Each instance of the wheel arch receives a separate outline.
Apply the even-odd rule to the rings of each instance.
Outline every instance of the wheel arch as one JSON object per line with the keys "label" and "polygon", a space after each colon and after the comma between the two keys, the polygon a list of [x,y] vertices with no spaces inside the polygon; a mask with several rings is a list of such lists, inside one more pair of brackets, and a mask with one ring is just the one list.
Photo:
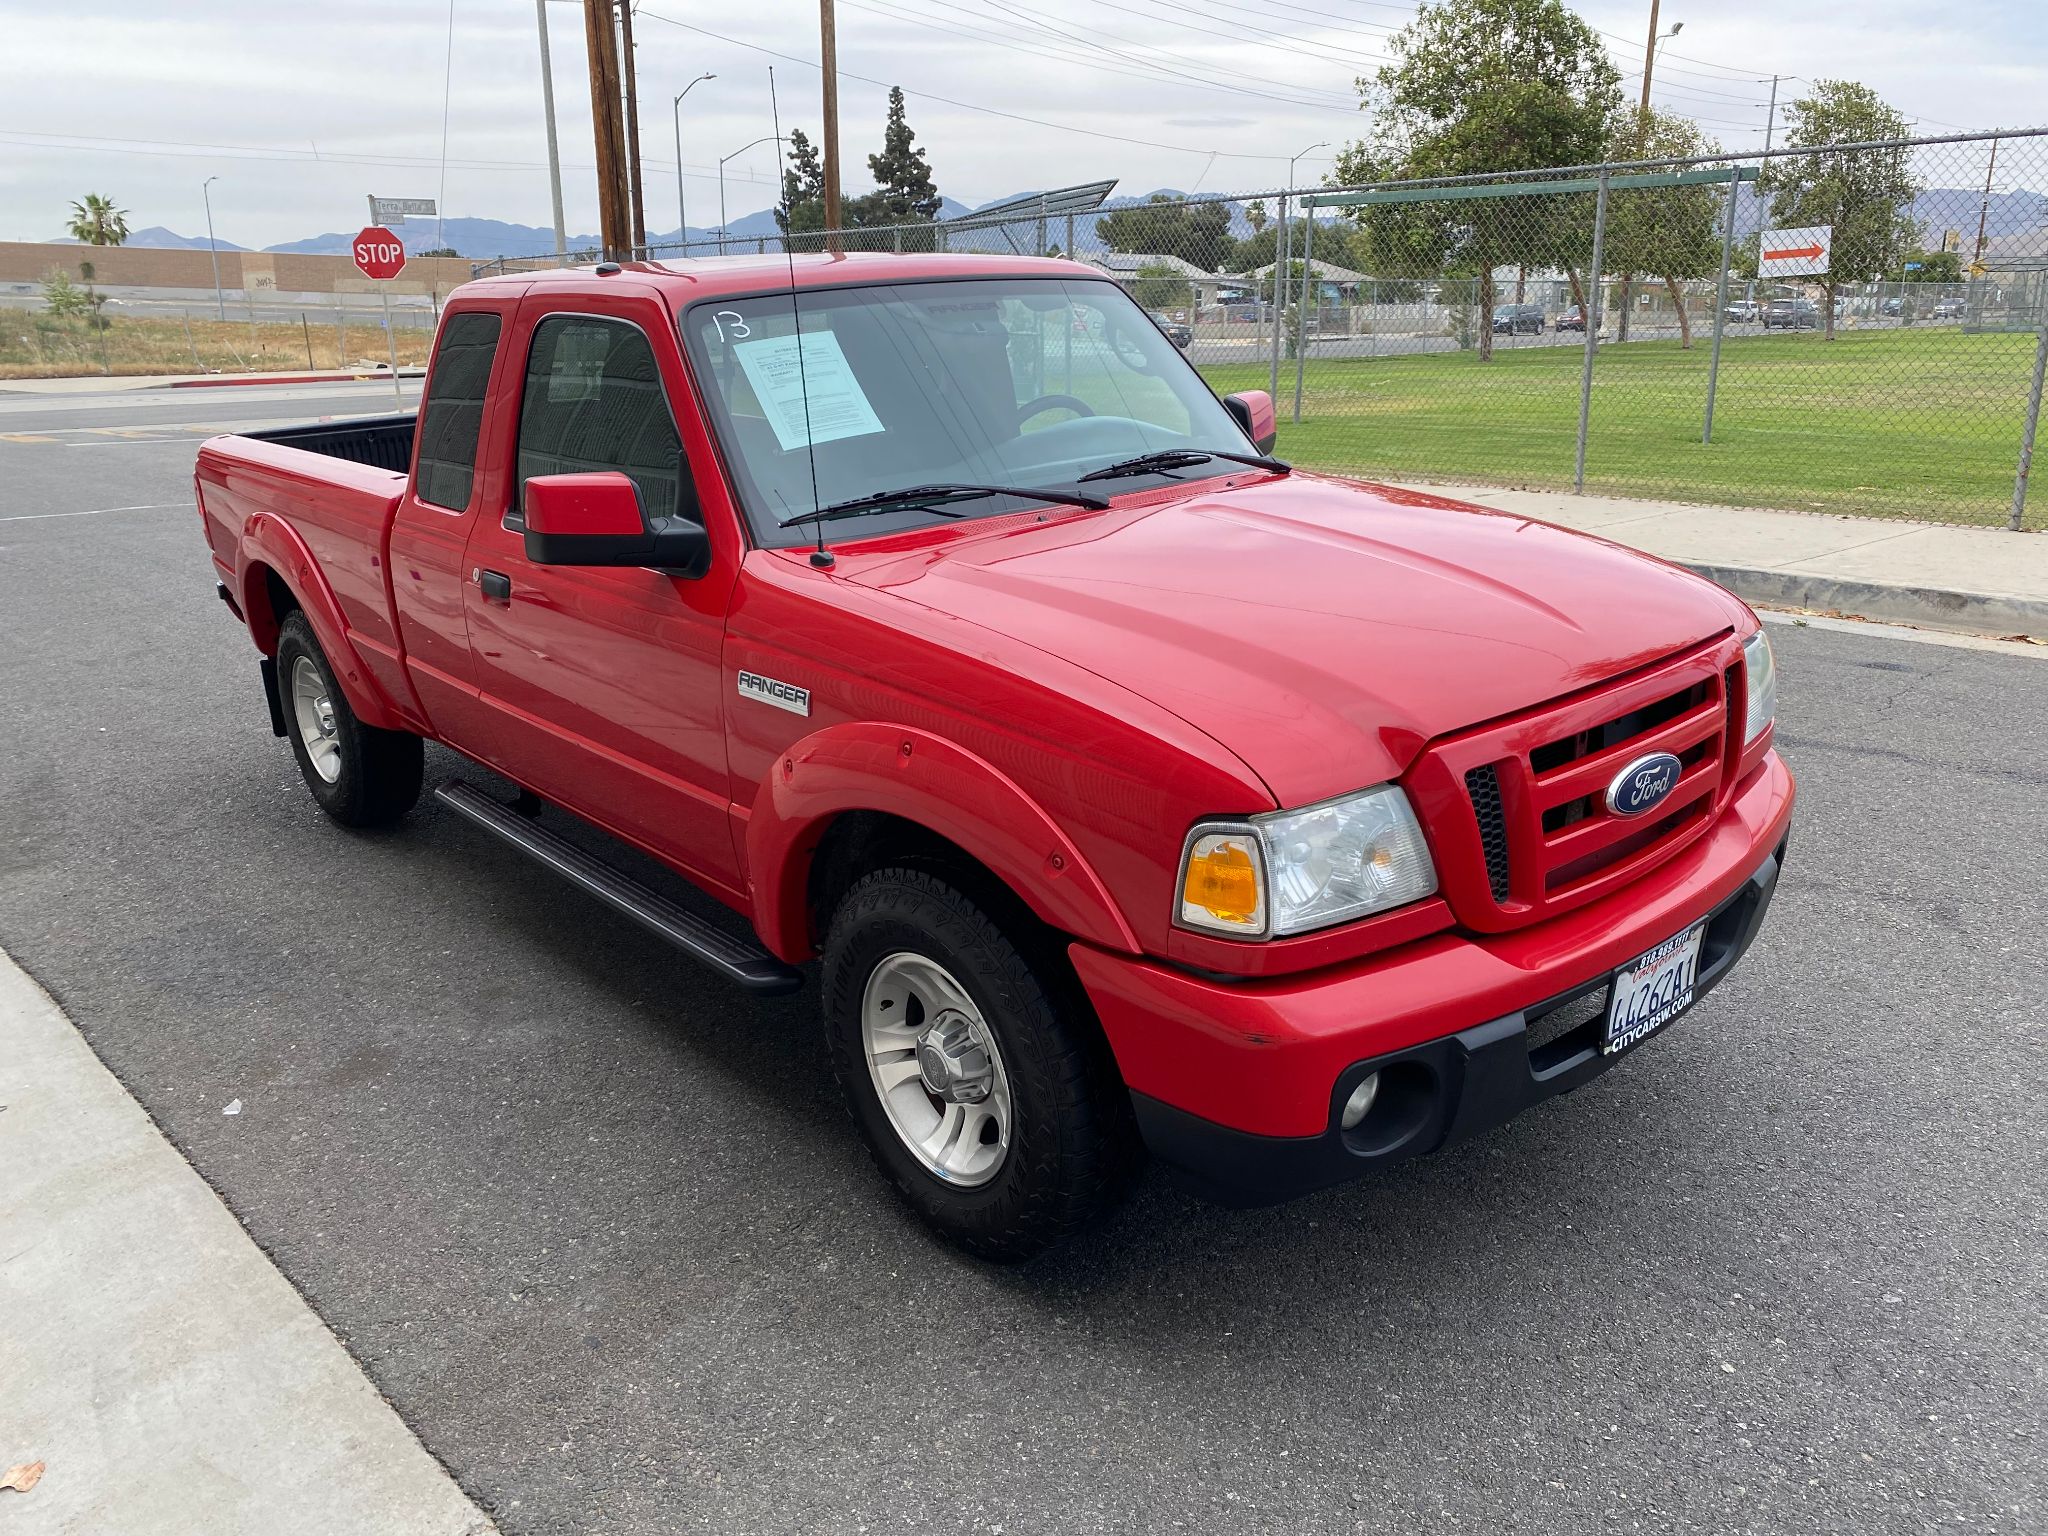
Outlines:
{"label": "wheel arch", "polygon": [[409,729],[406,720],[385,693],[352,644],[340,605],[301,536],[280,519],[260,514],[251,519],[243,537],[238,581],[241,610],[253,641],[266,657],[275,657],[281,625],[293,610],[304,614],[357,718],[374,727],[395,730]]}
{"label": "wheel arch", "polygon": [[1140,944],[1099,877],[1068,836],[1016,782],[983,759],[933,733],[909,727],[864,722],[825,728],[781,753],[756,798],[745,839],[757,930],[768,948],[786,961],[799,962],[815,951],[835,897],[862,874],[891,860],[955,865],[980,874],[1006,899],[1052,930],[1110,949],[1137,954]]}

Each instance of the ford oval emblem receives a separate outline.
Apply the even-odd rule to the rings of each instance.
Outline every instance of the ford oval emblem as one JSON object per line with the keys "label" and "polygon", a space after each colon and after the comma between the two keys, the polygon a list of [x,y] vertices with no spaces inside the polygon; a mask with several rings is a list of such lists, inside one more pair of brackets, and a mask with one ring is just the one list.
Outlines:
{"label": "ford oval emblem", "polygon": [[1634,817],[1647,813],[1663,801],[1677,784],[1682,771],[1681,761],[1667,751],[1647,754],[1630,762],[1616,775],[1607,788],[1605,802],[1610,812],[1619,817]]}

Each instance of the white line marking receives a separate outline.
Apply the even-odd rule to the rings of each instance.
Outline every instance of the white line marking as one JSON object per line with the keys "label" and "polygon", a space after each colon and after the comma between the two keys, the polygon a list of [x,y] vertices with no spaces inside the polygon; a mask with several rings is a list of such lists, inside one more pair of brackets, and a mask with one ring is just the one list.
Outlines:
{"label": "white line marking", "polygon": [[114,508],[54,513],[14,515],[0,517],[0,522],[80,517],[147,510],[157,510],[191,506],[192,504],[182,502],[166,504],[145,504]]}

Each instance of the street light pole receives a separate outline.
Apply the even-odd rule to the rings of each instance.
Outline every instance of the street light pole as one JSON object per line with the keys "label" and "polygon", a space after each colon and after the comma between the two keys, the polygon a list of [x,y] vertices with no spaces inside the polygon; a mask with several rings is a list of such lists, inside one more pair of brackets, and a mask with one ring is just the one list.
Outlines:
{"label": "street light pole", "polygon": [[216,175],[207,177],[202,184],[202,194],[205,205],[209,247],[217,304],[217,317],[223,324],[225,320],[224,303],[219,272],[218,255],[210,209],[210,182],[220,178]]}
{"label": "street light pole", "polygon": [[780,141],[778,136],[771,134],[752,141],[719,160],[718,169],[720,217],[719,232],[719,250],[721,255],[726,253],[726,213],[724,167],[728,161],[763,143]]}
{"label": "street light pole", "polygon": [[683,254],[687,254],[687,220],[684,187],[684,178],[680,134],[680,104],[695,84],[716,78],[715,74],[707,72],[695,78],[673,97],[672,108],[674,121],[679,227],[678,239],[684,246]]}
{"label": "street light pole", "polygon": [[1273,285],[1274,305],[1271,351],[1270,393],[1277,402],[1281,348],[1283,301],[1287,284],[1286,263],[1291,244],[1289,224],[1289,194],[1293,187],[1298,160],[1317,149],[1327,147],[1327,141],[1322,141],[1305,148],[1290,159],[1287,186],[1278,198],[1280,219],[1276,242]]}
{"label": "street light pole", "polygon": [[[1653,70],[1656,51],[1660,43],[1681,33],[1684,22],[1677,22],[1661,35],[1658,30],[1659,0],[1651,0],[1648,43],[1642,79],[1639,109],[1639,133],[1641,137],[1635,149],[1636,158],[1647,158],[1649,154],[1649,129]],[[1618,328],[1618,339],[1626,342],[1633,309],[1633,272],[1622,276]],[[1592,276],[1597,283],[1600,275],[1596,272]],[[1490,314],[1486,323],[1491,324]]]}

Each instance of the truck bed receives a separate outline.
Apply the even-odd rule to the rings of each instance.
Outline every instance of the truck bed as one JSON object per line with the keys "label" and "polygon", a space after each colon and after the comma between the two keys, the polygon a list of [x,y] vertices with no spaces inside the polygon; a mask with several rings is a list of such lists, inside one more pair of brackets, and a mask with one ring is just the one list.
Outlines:
{"label": "truck bed", "polygon": [[402,474],[409,470],[417,420],[414,414],[398,414],[333,423],[324,422],[248,432],[242,436]]}

